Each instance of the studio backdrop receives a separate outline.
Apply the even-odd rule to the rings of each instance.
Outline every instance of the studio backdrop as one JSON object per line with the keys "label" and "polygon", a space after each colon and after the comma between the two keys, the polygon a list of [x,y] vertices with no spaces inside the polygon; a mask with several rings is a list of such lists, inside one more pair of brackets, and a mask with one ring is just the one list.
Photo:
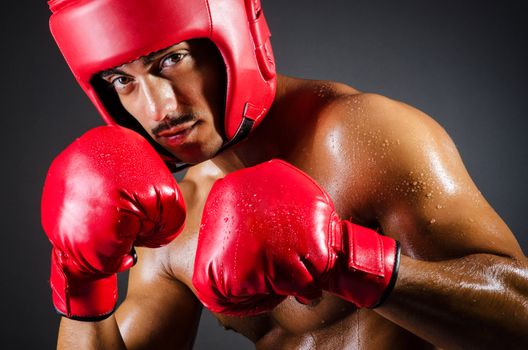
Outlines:
{"label": "studio backdrop", "polygon": [[[528,195],[528,64],[528,2],[519,0],[493,1],[461,0],[430,1],[408,0],[262,0],[271,31],[278,71],[283,74],[311,79],[334,80],[348,84],[362,91],[378,93],[414,106],[430,115],[444,127],[454,140],[469,172],[482,193],[513,231],[526,253],[528,249],[528,225],[526,217],[526,199]],[[103,124],[102,120],[71,74],[50,35],[47,22],[50,14],[45,0],[17,0],[2,5],[1,55],[2,161],[2,252],[1,256],[2,280],[2,349],[54,349],[59,319],[52,306],[48,281],[51,247],[40,225],[40,196],[45,175],[50,162],[63,148],[88,129]],[[231,331],[226,331],[204,310],[195,349],[251,349],[253,344]],[[125,275],[121,277],[121,295],[126,287]]]}

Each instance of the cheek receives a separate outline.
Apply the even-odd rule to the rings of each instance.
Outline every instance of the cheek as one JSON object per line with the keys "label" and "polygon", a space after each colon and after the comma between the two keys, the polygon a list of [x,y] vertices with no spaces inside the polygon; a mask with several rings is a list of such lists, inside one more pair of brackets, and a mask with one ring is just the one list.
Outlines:
{"label": "cheek", "polygon": [[143,101],[138,97],[127,96],[123,96],[119,98],[124,109],[151,135],[151,127],[148,123],[148,117],[147,119],[144,112],[145,106],[145,101]]}

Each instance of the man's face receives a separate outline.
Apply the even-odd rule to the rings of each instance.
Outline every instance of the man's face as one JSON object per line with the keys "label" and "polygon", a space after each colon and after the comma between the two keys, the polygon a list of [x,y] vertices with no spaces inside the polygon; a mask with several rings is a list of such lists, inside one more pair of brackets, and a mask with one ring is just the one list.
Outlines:
{"label": "man's face", "polygon": [[123,106],[141,125],[153,139],[180,160],[187,163],[194,164],[213,157],[223,144],[222,135],[226,83],[225,78],[225,68],[218,52],[211,42],[204,40],[196,40],[181,43],[102,73],[101,77],[113,87]]}

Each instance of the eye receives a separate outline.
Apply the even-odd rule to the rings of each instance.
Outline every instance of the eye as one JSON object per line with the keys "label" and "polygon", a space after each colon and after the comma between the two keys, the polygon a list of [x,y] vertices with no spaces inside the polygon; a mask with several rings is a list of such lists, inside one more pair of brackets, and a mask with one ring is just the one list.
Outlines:
{"label": "eye", "polygon": [[177,53],[173,53],[164,57],[160,62],[160,69],[164,69],[175,65],[181,61],[188,54],[179,52]]}
{"label": "eye", "polygon": [[132,81],[132,79],[128,77],[124,76],[118,76],[114,78],[113,77],[110,82],[116,91],[119,93],[125,92],[130,85]]}

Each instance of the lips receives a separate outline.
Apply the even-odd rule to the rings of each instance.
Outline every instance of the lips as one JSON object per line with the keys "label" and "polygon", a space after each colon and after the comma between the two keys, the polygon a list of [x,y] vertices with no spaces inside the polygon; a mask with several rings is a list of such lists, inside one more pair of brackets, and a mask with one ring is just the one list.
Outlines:
{"label": "lips", "polygon": [[172,144],[179,144],[183,142],[185,138],[189,135],[195,125],[195,122],[189,122],[181,125],[175,126],[157,133],[156,138],[165,143]]}
{"label": "lips", "polygon": [[185,130],[189,128],[189,126],[183,125],[175,127],[173,127],[171,128],[158,133],[157,136],[158,137],[169,137],[174,136],[181,133],[185,132]]}

